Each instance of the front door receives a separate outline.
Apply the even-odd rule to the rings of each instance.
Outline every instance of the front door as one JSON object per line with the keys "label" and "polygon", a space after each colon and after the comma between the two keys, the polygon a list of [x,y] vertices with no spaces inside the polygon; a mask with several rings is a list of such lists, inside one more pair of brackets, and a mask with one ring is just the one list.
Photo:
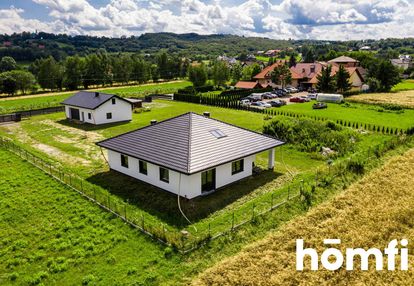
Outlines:
{"label": "front door", "polygon": [[212,169],[204,172],[202,172],[201,177],[202,193],[210,192],[211,191],[215,190],[216,186],[216,169]]}
{"label": "front door", "polygon": [[70,115],[71,119],[76,120],[80,120],[80,114],[79,109],[74,108],[70,108]]}

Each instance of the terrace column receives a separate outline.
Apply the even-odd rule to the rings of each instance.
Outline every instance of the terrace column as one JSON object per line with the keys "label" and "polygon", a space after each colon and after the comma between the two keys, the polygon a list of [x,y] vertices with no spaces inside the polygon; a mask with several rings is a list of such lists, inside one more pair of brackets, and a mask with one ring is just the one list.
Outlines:
{"label": "terrace column", "polygon": [[275,148],[273,148],[268,151],[268,168],[269,170],[273,170],[274,169],[275,161]]}

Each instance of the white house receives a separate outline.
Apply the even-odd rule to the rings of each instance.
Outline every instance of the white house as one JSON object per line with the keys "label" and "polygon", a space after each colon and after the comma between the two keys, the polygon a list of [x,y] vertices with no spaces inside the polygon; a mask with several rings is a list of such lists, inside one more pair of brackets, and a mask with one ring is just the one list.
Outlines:
{"label": "white house", "polygon": [[269,168],[273,170],[275,159],[274,148],[285,143],[268,136],[232,125],[210,118],[208,113],[200,115],[191,112],[157,123],[153,122],[149,126],[96,143],[97,145],[108,150],[108,160],[110,168],[173,193],[189,199],[212,192],[227,185],[252,175],[255,154],[269,150]]}
{"label": "white house", "polygon": [[65,112],[68,119],[84,123],[88,123],[97,125],[102,124],[126,121],[132,120],[132,104],[131,102],[116,95],[97,92],[91,92],[81,91],[61,102],[65,107]]}

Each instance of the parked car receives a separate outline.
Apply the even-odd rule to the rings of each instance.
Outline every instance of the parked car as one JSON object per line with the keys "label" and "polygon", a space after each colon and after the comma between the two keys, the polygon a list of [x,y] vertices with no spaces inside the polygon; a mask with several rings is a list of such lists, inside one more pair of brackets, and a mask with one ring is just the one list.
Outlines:
{"label": "parked car", "polygon": [[298,89],[293,87],[287,87],[289,88],[285,88],[291,93],[297,93],[298,91]]}
{"label": "parked car", "polygon": [[300,96],[300,98],[303,98],[305,102],[309,102],[312,100],[307,96]]}
{"label": "parked car", "polygon": [[303,103],[306,101],[302,98],[300,97],[291,97],[289,100],[290,102]]}
{"label": "parked car", "polygon": [[273,107],[280,107],[287,104],[286,103],[284,100],[276,99],[278,100],[273,100],[268,103]]}
{"label": "parked car", "polygon": [[269,104],[261,101],[258,101],[253,103],[250,105],[264,108],[268,108],[273,107]]}
{"label": "parked car", "polygon": [[312,100],[316,100],[317,98],[317,93],[308,93],[307,97]]}
{"label": "parked car", "polygon": [[263,96],[264,99],[272,99],[277,97],[278,96],[270,92],[267,93],[266,92]]}
{"label": "parked car", "polygon": [[243,98],[245,99],[241,99],[240,102],[240,104],[243,106],[247,106],[251,105],[251,103],[249,99]]}
{"label": "parked car", "polygon": [[313,104],[312,108],[315,109],[323,109],[327,108],[327,104],[322,102],[318,102],[318,103]]}

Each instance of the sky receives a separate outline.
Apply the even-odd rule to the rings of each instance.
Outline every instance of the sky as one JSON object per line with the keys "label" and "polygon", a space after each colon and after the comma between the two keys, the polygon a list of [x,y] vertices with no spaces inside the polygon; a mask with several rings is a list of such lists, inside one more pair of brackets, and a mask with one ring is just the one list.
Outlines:
{"label": "sky", "polygon": [[84,0],[0,0],[0,34],[27,31],[31,32],[38,31],[76,35],[87,35],[116,37],[136,35],[152,32],[162,32],[212,34],[229,34],[265,37],[276,39],[308,39],[331,40],[349,40],[414,37],[414,0],[389,0],[385,1],[369,0],[217,0],[200,1],[196,0]]}

